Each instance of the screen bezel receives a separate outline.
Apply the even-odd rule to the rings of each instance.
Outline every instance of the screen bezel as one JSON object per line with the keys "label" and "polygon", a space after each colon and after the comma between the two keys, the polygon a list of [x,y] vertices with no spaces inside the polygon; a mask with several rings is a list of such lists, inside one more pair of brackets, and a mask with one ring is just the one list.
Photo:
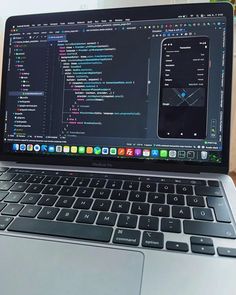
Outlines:
{"label": "screen bezel", "polygon": [[[230,124],[231,96],[233,41],[233,12],[232,5],[225,3],[207,3],[203,4],[186,4],[174,5],[150,6],[130,8],[104,9],[82,11],[53,13],[18,16],[14,16],[7,19],[5,29],[5,37],[3,58],[2,79],[1,104],[0,115],[0,160],[5,161],[11,161],[23,163],[75,166],[106,167],[112,168],[145,170],[160,171],[182,171],[191,173],[204,172],[227,173],[229,166],[229,146]],[[124,158],[119,158],[107,157],[105,158],[93,156],[67,156],[35,154],[21,154],[8,152],[4,152],[3,148],[4,142],[4,129],[7,67],[8,59],[8,41],[10,28],[14,25],[21,25],[48,21],[52,22],[61,21],[67,19],[71,21],[96,20],[110,18],[150,19],[160,19],[175,18],[179,15],[202,14],[217,14],[221,13],[226,19],[226,44],[225,67],[224,104],[222,163],[211,163],[182,161]]]}

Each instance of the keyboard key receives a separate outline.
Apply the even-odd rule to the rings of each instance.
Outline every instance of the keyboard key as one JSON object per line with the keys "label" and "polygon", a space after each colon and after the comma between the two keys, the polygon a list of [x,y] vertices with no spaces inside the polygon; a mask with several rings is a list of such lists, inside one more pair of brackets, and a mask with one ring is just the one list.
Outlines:
{"label": "keyboard key", "polygon": [[231,224],[221,223],[204,222],[200,221],[184,220],[183,223],[184,229],[184,233],[188,234],[199,235],[216,237],[223,238],[235,239],[236,237],[235,231],[232,225]]}
{"label": "keyboard key", "polygon": [[219,187],[219,181],[215,180],[208,180],[208,185],[210,186]]}
{"label": "keyboard key", "polygon": [[56,203],[55,206],[58,207],[71,208],[73,203],[74,203],[75,199],[74,197],[60,197]]}
{"label": "keyboard key", "polygon": [[168,204],[177,205],[183,205],[185,204],[184,197],[183,195],[172,194],[168,194],[167,197],[167,202]]}
{"label": "keyboard key", "polygon": [[156,216],[162,216],[169,217],[170,215],[170,206],[166,205],[161,205],[153,204],[151,210],[151,215]]}
{"label": "keyboard key", "polygon": [[213,197],[207,197],[207,201],[208,207],[213,208],[215,213],[216,219],[219,222],[231,222],[231,219],[229,215],[229,210],[224,199],[225,198]]}
{"label": "keyboard key", "polygon": [[102,179],[92,179],[89,185],[90,187],[99,188],[103,188],[105,186],[106,180]]}
{"label": "keyboard key", "polygon": [[107,213],[101,212],[98,217],[97,220],[96,224],[101,225],[114,226],[116,221],[117,215],[118,214],[112,213]]}
{"label": "keyboard key", "polygon": [[0,216],[0,230],[2,230],[6,229],[6,228],[10,223],[13,219],[12,217],[4,216]]}
{"label": "keyboard key", "polygon": [[134,228],[136,227],[138,218],[137,217],[136,215],[120,214],[118,221],[118,222],[117,226],[121,227]]}
{"label": "keyboard key", "polygon": [[217,250],[219,256],[223,256],[228,257],[236,258],[236,248],[230,248],[222,247],[218,247]]}
{"label": "keyboard key", "polygon": [[161,231],[168,232],[182,233],[181,232],[181,225],[180,220],[176,219],[164,218],[162,218],[161,223]]}
{"label": "keyboard key", "polygon": [[21,211],[24,206],[23,205],[15,204],[10,204],[6,206],[1,213],[3,215],[8,215],[15,216]]}
{"label": "keyboard key", "polygon": [[27,183],[40,183],[45,177],[46,176],[38,175],[32,175],[27,181]]}
{"label": "keyboard key", "polygon": [[8,205],[5,203],[0,203],[0,211],[3,210],[4,207]]}
{"label": "keyboard key", "polygon": [[205,207],[205,205],[204,198],[201,196],[186,196],[187,201],[187,205],[189,206],[204,207]]}
{"label": "keyboard key", "polygon": [[129,201],[144,202],[146,201],[146,192],[132,191],[131,190],[129,197]]}
{"label": "keyboard key", "polygon": [[8,192],[6,192],[0,191],[0,201],[2,201],[8,194]]}
{"label": "keyboard key", "polygon": [[42,196],[39,194],[26,194],[26,195],[21,201],[21,203],[26,204],[36,204],[40,198]]}
{"label": "keyboard key", "polygon": [[14,193],[10,193],[5,197],[4,202],[15,203],[17,203],[23,198],[24,194],[25,193],[21,193],[13,192]]}
{"label": "keyboard key", "polygon": [[112,205],[111,211],[113,212],[128,213],[130,205],[130,202],[120,201],[114,201]]}
{"label": "keyboard key", "polygon": [[164,204],[165,202],[165,194],[161,193],[149,193],[148,196],[148,202],[151,203],[155,203]]}
{"label": "keyboard key", "polygon": [[158,192],[167,193],[174,193],[174,185],[172,184],[159,184],[158,187]]}
{"label": "keyboard key", "polygon": [[56,216],[59,211],[59,209],[58,208],[50,207],[44,207],[41,211],[38,216],[38,218],[42,219],[46,219],[53,220]]}
{"label": "keyboard key", "polygon": [[93,200],[88,198],[78,198],[75,203],[73,207],[77,209],[90,209],[90,208],[92,204]]}
{"label": "keyboard key", "polygon": [[94,223],[95,220],[97,215],[97,212],[93,211],[87,211],[84,210],[80,211],[80,212],[76,221],[78,223],[86,223],[90,224]]}
{"label": "keyboard key", "polygon": [[63,186],[65,187],[62,187],[60,191],[59,190],[58,195],[73,196],[76,190],[76,187],[67,186]]}
{"label": "keyboard key", "polygon": [[140,216],[139,223],[139,229],[154,230],[158,230],[159,223],[159,219],[156,217],[150,217],[144,216]]}
{"label": "keyboard key", "polygon": [[55,196],[46,195],[44,196],[39,200],[38,205],[51,206],[53,206],[57,200],[59,198]]}
{"label": "keyboard key", "polygon": [[23,182],[27,181],[27,179],[31,176],[28,174],[18,174],[18,175],[14,177],[13,181],[16,182]]}
{"label": "keyboard key", "polygon": [[14,182],[2,181],[0,181],[0,191],[8,191],[14,184]]}
{"label": "keyboard key", "polygon": [[0,181],[9,181],[13,179],[16,175],[15,173],[4,173],[6,174],[2,174],[0,177]]}
{"label": "keyboard key", "polygon": [[43,207],[39,206],[27,205],[21,212],[19,215],[19,216],[24,217],[29,217],[34,218],[38,213],[41,209]]}
{"label": "keyboard key", "polygon": [[205,208],[193,208],[193,215],[194,219],[201,220],[213,221],[213,217],[211,209]]}
{"label": "keyboard key", "polygon": [[187,243],[178,242],[172,241],[167,241],[166,244],[166,249],[171,250],[184,252],[188,252],[189,248]]}
{"label": "keyboard key", "polygon": [[191,244],[195,244],[204,245],[213,246],[213,240],[211,238],[197,237],[192,237],[194,236],[190,237],[190,240]]}
{"label": "keyboard key", "polygon": [[178,185],[180,184],[176,185],[176,190],[177,194],[186,194],[191,195],[193,194],[193,190],[192,186],[184,185]]}
{"label": "keyboard key", "polygon": [[42,182],[44,184],[56,184],[56,183],[59,179],[59,177],[53,176],[46,176]]}
{"label": "keyboard key", "polygon": [[69,186],[72,184],[75,179],[74,177],[61,177],[61,178],[58,183],[58,185]]}
{"label": "keyboard key", "polygon": [[156,232],[144,231],[142,241],[142,246],[144,247],[157,248],[162,249],[163,247],[164,237],[163,233]]}
{"label": "keyboard key", "polygon": [[15,183],[11,188],[10,190],[14,192],[24,192],[29,186],[29,184],[25,183]]}
{"label": "keyboard key", "polygon": [[94,191],[93,198],[108,199],[111,192],[111,190],[109,189],[97,189]]}
{"label": "keyboard key", "polygon": [[92,188],[80,187],[77,191],[75,195],[79,197],[91,197],[93,193],[94,189]]}
{"label": "keyboard key", "polygon": [[58,215],[57,218],[57,220],[62,221],[73,222],[78,212],[78,210],[70,209],[62,209]]}
{"label": "keyboard key", "polygon": [[193,253],[196,253],[210,255],[214,255],[215,253],[214,247],[212,246],[203,245],[191,244],[191,249]]}
{"label": "keyboard key", "polygon": [[53,195],[57,194],[58,190],[59,192],[60,186],[52,185],[47,185],[43,191],[42,190],[42,194],[48,194]]}
{"label": "keyboard key", "polygon": [[150,208],[149,204],[145,203],[135,203],[137,202],[133,203],[131,209],[131,213],[135,214],[148,215],[149,213],[149,206]]}
{"label": "keyboard key", "polygon": [[113,229],[110,227],[100,226],[96,226],[84,224],[77,224],[73,223],[61,222],[34,219],[18,218],[10,224],[9,231],[22,232],[39,234],[56,236],[63,237],[74,238],[78,239],[99,241],[104,242],[108,242],[110,241]]}
{"label": "keyboard key", "polygon": [[116,229],[116,230],[113,239],[113,243],[118,244],[123,244],[127,245],[138,246],[139,244],[141,232],[137,230],[118,229]]}
{"label": "keyboard key", "polygon": [[148,182],[142,182],[140,188],[141,191],[155,192],[156,190],[156,185],[157,187],[156,183]]}
{"label": "keyboard key", "polygon": [[109,200],[100,200],[96,199],[93,204],[92,210],[103,211],[107,211],[109,210],[111,205],[111,201]]}
{"label": "keyboard key", "polygon": [[114,200],[125,200],[127,199],[128,191],[124,190],[113,190],[112,194],[111,195],[111,199]]}
{"label": "keyboard key", "polygon": [[91,179],[87,178],[77,178],[73,184],[73,186],[75,186],[86,187],[89,183]]}
{"label": "keyboard key", "polygon": [[120,189],[122,185],[122,181],[120,180],[108,180],[106,187],[106,188],[115,189]]}
{"label": "keyboard key", "polygon": [[26,192],[31,193],[40,193],[45,186],[46,185],[38,184],[32,184],[26,191]]}
{"label": "keyboard key", "polygon": [[195,191],[196,195],[209,196],[219,196],[219,197],[223,196],[223,194],[220,188],[218,187],[202,186],[195,186]]}
{"label": "keyboard key", "polygon": [[178,218],[190,219],[191,217],[190,208],[185,206],[186,207],[178,206],[172,206],[172,216]]}
{"label": "keyboard key", "polygon": [[5,172],[10,169],[6,167],[0,167],[0,172]]}
{"label": "keyboard key", "polygon": [[125,181],[123,187],[123,189],[128,190],[138,190],[139,186],[139,182],[127,181]]}

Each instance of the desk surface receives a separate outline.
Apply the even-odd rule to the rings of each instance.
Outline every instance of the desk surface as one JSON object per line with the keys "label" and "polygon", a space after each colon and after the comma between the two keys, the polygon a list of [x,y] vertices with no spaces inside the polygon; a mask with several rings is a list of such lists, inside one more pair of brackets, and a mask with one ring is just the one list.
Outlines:
{"label": "desk surface", "polygon": [[231,172],[230,175],[232,178],[236,186],[236,173],[235,172]]}

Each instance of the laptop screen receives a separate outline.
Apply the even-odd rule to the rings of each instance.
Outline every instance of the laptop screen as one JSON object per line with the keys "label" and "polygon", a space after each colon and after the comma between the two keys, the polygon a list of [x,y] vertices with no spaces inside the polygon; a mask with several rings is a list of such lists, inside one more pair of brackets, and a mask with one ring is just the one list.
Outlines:
{"label": "laptop screen", "polygon": [[43,155],[53,157],[61,156],[68,157],[129,158],[165,161],[183,161],[215,163],[222,163],[222,148],[224,105],[225,55],[226,18],[221,14],[194,14],[184,15],[177,13],[175,17],[158,18],[126,17],[119,18],[104,14],[102,18],[96,17],[96,13],[87,14],[83,19],[70,19],[70,13],[61,14],[55,21],[55,14],[48,14],[46,18],[38,16],[29,18],[29,22],[14,22],[9,29],[7,44],[7,67],[5,101],[4,153]]}

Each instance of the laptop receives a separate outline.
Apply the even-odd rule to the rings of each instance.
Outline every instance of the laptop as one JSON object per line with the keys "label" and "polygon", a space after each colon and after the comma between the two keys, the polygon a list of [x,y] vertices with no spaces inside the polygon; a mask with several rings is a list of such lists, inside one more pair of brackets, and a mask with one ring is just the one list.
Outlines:
{"label": "laptop", "polygon": [[221,3],[141,7],[41,14],[10,17],[6,22],[4,46],[1,105],[0,245],[1,255],[0,285],[2,295],[76,294],[101,295],[207,294],[235,294],[236,246],[236,189],[228,174],[229,158],[233,23],[232,5]]}

